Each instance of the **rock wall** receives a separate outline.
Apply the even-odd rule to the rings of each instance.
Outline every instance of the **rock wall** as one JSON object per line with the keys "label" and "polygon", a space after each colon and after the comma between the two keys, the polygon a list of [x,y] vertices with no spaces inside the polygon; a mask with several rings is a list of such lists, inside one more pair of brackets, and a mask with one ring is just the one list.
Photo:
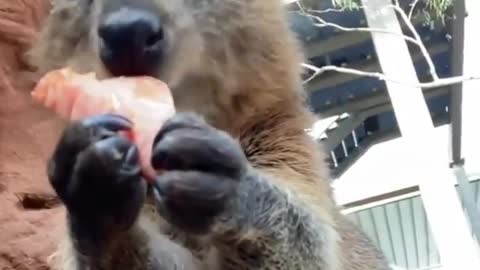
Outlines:
{"label": "rock wall", "polygon": [[54,251],[57,238],[61,233],[64,211],[47,183],[45,162],[64,124],[53,115],[31,101],[29,93],[35,82],[35,78],[24,61],[23,54],[34,40],[40,24],[47,14],[50,7],[50,0],[0,0],[0,206],[0,270],[38,270],[49,269],[48,258]]}

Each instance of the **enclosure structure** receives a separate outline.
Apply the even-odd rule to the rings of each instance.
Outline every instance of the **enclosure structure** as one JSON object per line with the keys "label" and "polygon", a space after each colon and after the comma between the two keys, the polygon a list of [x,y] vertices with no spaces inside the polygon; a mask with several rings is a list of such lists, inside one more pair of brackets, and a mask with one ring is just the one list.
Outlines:
{"label": "enclosure structure", "polygon": [[[475,51],[480,45],[475,29],[480,23],[480,4],[475,0],[456,0],[447,15],[445,23],[428,24],[417,17],[405,21],[413,2],[419,10],[425,1],[400,1],[399,6],[405,11],[402,15],[395,8],[396,1],[380,0],[362,0],[360,9],[355,11],[335,10],[330,1],[319,1],[309,10],[293,1],[290,22],[302,40],[310,63],[321,70],[311,69],[305,77],[310,107],[323,118],[309,131],[327,152],[338,202],[345,207],[344,212],[358,224],[384,252],[392,266],[399,269],[479,269],[478,237],[480,217],[480,159],[477,153],[480,129],[474,118],[479,115],[475,100],[480,100],[480,83],[474,80],[459,84],[450,84],[444,79],[466,74],[480,76],[480,71],[475,70],[475,59],[480,59],[480,54]],[[358,74],[352,76],[352,70],[359,70]],[[320,71],[313,79],[309,76]]]}

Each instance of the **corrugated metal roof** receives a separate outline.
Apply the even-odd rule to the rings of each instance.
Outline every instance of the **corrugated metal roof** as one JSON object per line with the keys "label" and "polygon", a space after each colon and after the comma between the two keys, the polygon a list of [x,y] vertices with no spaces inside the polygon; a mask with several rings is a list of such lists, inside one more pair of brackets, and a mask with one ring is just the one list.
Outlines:
{"label": "corrugated metal roof", "polygon": [[[412,197],[347,214],[349,218],[358,225],[385,254],[389,262],[393,265],[402,269],[414,270],[421,269],[430,269],[441,266],[441,262],[424,208],[420,195]],[[475,196],[477,205],[480,210],[480,181],[475,181],[470,184]]]}

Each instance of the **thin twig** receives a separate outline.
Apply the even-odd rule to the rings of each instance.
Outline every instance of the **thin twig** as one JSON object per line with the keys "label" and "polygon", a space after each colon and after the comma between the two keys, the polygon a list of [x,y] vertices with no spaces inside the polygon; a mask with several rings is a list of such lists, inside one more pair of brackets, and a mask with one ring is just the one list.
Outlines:
{"label": "thin twig", "polygon": [[296,2],[303,15],[310,17],[318,22],[313,24],[318,27],[324,27],[329,26],[347,32],[353,31],[368,32],[377,32],[387,34],[391,34],[402,37],[405,40],[415,44],[419,47],[423,56],[428,64],[430,73],[434,81],[424,83],[414,82],[408,82],[394,78],[391,78],[379,72],[367,72],[354,69],[330,65],[319,68],[309,64],[303,63],[302,66],[307,69],[313,71],[313,75],[312,75],[304,81],[304,85],[319,75],[327,71],[332,71],[359,76],[376,78],[383,81],[387,81],[408,86],[426,89],[447,86],[473,80],[480,80],[480,76],[458,76],[440,79],[437,74],[435,66],[429,54],[418,33],[412,23],[410,19],[418,0],[413,3],[408,16],[406,13],[400,6],[398,0],[394,0],[394,5],[391,5],[395,12],[399,13],[402,19],[413,34],[414,38],[398,33],[383,29],[367,28],[354,28],[344,27],[334,23],[328,22],[317,16],[308,13],[300,2]]}
{"label": "thin twig", "polygon": [[[375,33],[373,32],[394,35],[403,38],[403,39],[419,46],[418,41],[415,39],[406,35],[400,33],[396,33],[385,29],[381,29],[364,27],[346,27],[330,22],[328,22],[321,18],[321,17],[310,14],[308,12],[301,3],[297,2],[297,6],[299,7],[301,14],[310,18],[318,22],[311,24],[319,28],[326,27],[331,27],[346,32],[360,32]],[[358,8],[363,8],[362,6]]]}
{"label": "thin twig", "polygon": [[413,15],[413,13],[417,4],[418,4],[419,0],[415,0],[411,5],[411,7],[408,15],[408,19],[411,20]]}
{"label": "thin twig", "polygon": [[426,61],[429,68],[429,72],[434,79],[439,79],[434,64],[418,33],[404,11],[398,6],[397,6],[398,2],[394,2],[397,4],[392,6],[396,12],[398,12],[405,23],[414,36],[414,38],[408,36],[401,33],[396,33],[388,30],[375,28],[362,27],[352,28],[348,27],[344,27],[334,23],[328,22],[318,16],[312,15],[306,12],[304,8],[299,4],[304,15],[313,19],[319,23],[313,23],[314,26],[321,27],[332,27],[340,30],[346,32],[350,32],[354,31],[361,32],[378,33],[389,34],[397,36],[418,46]]}
{"label": "thin twig", "polygon": [[314,72],[313,74],[303,81],[303,85],[307,84],[308,83],[312,80],[318,75],[321,74],[317,71],[319,71],[319,68],[316,68],[318,67],[305,63],[300,64],[305,68],[310,70]]}
{"label": "thin twig", "polygon": [[296,1],[296,4],[299,9],[304,13],[306,13],[305,8],[304,8],[302,3],[300,1]]}
{"label": "thin twig", "polygon": [[315,72],[319,70],[320,69],[322,68],[319,68],[313,65],[305,63],[300,64],[302,65],[302,67],[306,68]]}
{"label": "thin twig", "polygon": [[475,80],[480,80],[480,75],[476,76],[458,76],[446,78],[440,78],[430,82],[421,83],[413,82],[409,82],[389,77],[381,73],[377,72],[367,72],[349,68],[339,67],[331,65],[319,68],[312,65],[307,64],[303,63],[302,66],[315,72],[311,77],[317,76],[325,72],[329,71],[333,71],[348,74],[359,76],[376,78],[383,81],[387,81],[408,86],[426,89],[434,88],[452,85],[468,81]]}
{"label": "thin twig", "polygon": [[440,79],[439,78],[437,74],[435,66],[432,59],[429,54],[425,46],[422,41],[420,36],[404,11],[398,4],[398,2],[397,1],[395,5],[390,5],[400,16],[409,29],[412,33],[416,41],[417,41],[417,45],[421,51],[426,61],[429,68],[429,71],[434,80]]}
{"label": "thin twig", "polygon": [[306,14],[306,16],[310,17],[317,21],[319,23],[313,23],[314,26],[319,27],[332,27],[340,30],[346,32],[354,32],[354,31],[358,32],[379,33],[394,35],[404,39],[405,40],[417,45],[418,47],[418,42],[414,38],[398,33],[393,32],[388,30],[378,28],[358,27],[344,27],[335,23],[327,22],[319,17],[314,15]]}
{"label": "thin twig", "polygon": [[[302,14],[313,19],[319,23],[313,23],[314,26],[321,27],[332,27],[340,30],[346,32],[350,32],[354,31],[361,32],[372,32],[395,35],[418,46],[429,67],[429,71],[434,81],[438,80],[439,78],[437,74],[435,66],[431,57],[422,41],[420,36],[413,25],[408,16],[405,12],[400,6],[398,0],[394,0],[395,5],[390,5],[400,16],[414,36],[414,38],[408,36],[401,33],[394,32],[384,29],[371,28],[363,27],[352,28],[348,27],[344,27],[340,25],[326,21],[320,17],[308,13],[300,2],[296,2]],[[312,80],[316,75],[315,73],[314,75],[310,76],[306,81]],[[365,8],[361,6],[360,8]]]}
{"label": "thin twig", "polygon": [[474,75],[470,76],[463,75],[459,76],[455,76],[446,78],[441,78],[431,82],[417,84],[419,88],[420,87],[426,89],[436,88],[440,87],[453,85],[470,81],[479,80],[480,80],[480,75]]}
{"label": "thin twig", "polygon": [[340,9],[330,8],[323,10],[318,10],[308,9],[307,12],[310,13],[325,14],[323,13],[333,12],[337,13],[344,12],[346,9],[346,7]]}

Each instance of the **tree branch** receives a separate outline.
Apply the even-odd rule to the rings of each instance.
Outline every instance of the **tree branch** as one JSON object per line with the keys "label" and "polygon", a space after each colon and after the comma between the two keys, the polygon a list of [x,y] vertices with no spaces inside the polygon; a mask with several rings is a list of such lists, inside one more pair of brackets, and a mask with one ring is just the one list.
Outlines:
{"label": "tree branch", "polygon": [[468,76],[459,76],[444,78],[440,78],[430,82],[423,83],[409,82],[399,79],[389,77],[381,73],[377,72],[366,72],[355,69],[333,66],[334,65],[324,66],[319,68],[312,65],[303,63],[302,66],[314,72],[314,74],[308,78],[305,82],[306,83],[311,80],[312,77],[315,77],[325,72],[329,71],[333,71],[348,74],[359,76],[375,78],[379,80],[391,82],[408,86],[426,89],[435,88],[452,85],[469,81],[474,80],[480,80],[480,75]]}
{"label": "tree branch", "polygon": [[330,12],[334,12],[338,13],[343,12],[346,10],[346,7],[340,9],[330,8],[323,10],[318,10],[308,9],[307,12],[309,13],[313,13],[322,14]]}
{"label": "tree branch", "polygon": [[413,15],[413,13],[417,4],[418,4],[419,0],[415,0],[411,5],[411,7],[408,15],[408,19],[411,20]]}
{"label": "tree branch", "polygon": [[[321,27],[332,27],[347,32],[357,31],[360,32],[373,32],[396,35],[402,38],[406,41],[410,42],[418,46],[429,68],[429,72],[433,79],[433,81],[429,83],[407,83],[391,78],[387,78],[384,74],[380,73],[365,72],[358,70],[348,68],[333,66],[325,66],[320,68],[307,64],[302,65],[306,68],[314,71],[314,74],[305,80],[304,85],[320,74],[326,71],[333,71],[360,76],[374,77],[380,80],[389,81],[424,88],[433,88],[446,85],[460,83],[466,80],[474,80],[479,78],[474,76],[467,77],[463,76],[450,78],[440,79],[437,73],[436,68],[431,57],[421,39],[421,38],[410,19],[413,13],[413,11],[419,0],[417,0],[412,4],[409,15],[400,7],[398,0],[394,0],[394,4],[389,6],[398,14],[412,33],[415,38],[399,33],[388,31],[390,30],[362,27],[354,28],[344,27],[335,23],[327,22],[318,16],[313,15],[309,13],[324,13],[332,10],[331,9],[323,11],[323,10],[318,11],[306,10],[300,2],[297,2],[298,7],[303,15],[313,19],[318,22],[313,24],[314,26]],[[340,12],[344,9],[333,9],[336,11]],[[359,8],[364,8],[363,6],[359,6]]]}
{"label": "tree branch", "polygon": [[[419,46],[418,41],[415,39],[406,35],[389,31],[384,29],[371,28],[365,27],[346,27],[330,22],[328,22],[321,18],[321,17],[310,14],[311,11],[307,11],[302,5],[301,3],[297,2],[297,4],[300,10],[301,14],[312,19],[318,23],[311,24],[319,28],[326,27],[332,27],[339,30],[346,32],[366,32],[370,33],[374,32],[393,35],[400,37],[407,41]],[[323,11],[317,11],[317,13],[321,13]],[[361,8],[363,7],[358,7]]]}
{"label": "tree branch", "polygon": [[[344,27],[340,25],[326,21],[320,17],[309,13],[324,13],[327,11],[318,11],[306,10],[300,2],[297,2],[297,5],[303,15],[313,19],[318,22],[313,24],[314,26],[319,27],[332,27],[340,30],[346,32],[350,32],[354,31],[359,32],[367,32],[372,33],[372,32],[395,35],[418,46],[428,65],[430,74],[434,80],[439,79],[436,70],[434,63],[421,39],[420,35],[418,33],[409,18],[409,16],[405,12],[400,6],[398,0],[394,0],[395,5],[390,5],[400,16],[414,36],[413,38],[408,36],[401,33],[396,33],[388,30],[382,29],[363,27],[358,27],[354,28],[348,27]],[[419,1],[417,0],[414,3],[410,12],[413,12],[414,5]],[[340,12],[343,9],[333,9]],[[363,9],[363,6],[359,6],[358,9]]]}
{"label": "tree branch", "polygon": [[411,32],[417,42],[416,43],[417,45],[421,51],[426,61],[429,68],[430,75],[432,76],[434,80],[438,80],[439,78],[437,74],[435,66],[432,59],[429,54],[425,46],[422,41],[420,36],[416,30],[414,26],[404,11],[400,6],[397,0],[396,0],[395,5],[391,5],[391,6],[400,16]]}

